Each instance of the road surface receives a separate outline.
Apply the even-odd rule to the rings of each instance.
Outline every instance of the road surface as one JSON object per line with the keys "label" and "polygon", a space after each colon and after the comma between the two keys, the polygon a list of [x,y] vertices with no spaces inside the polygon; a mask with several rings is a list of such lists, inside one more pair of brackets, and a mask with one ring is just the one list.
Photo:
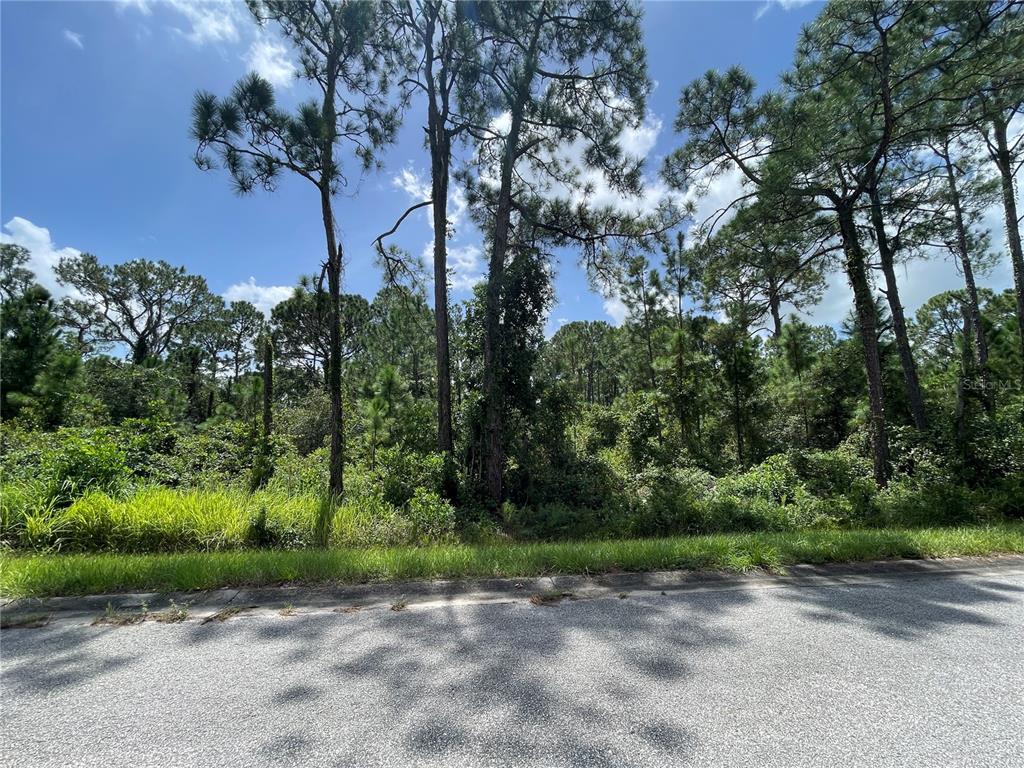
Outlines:
{"label": "road surface", "polygon": [[677,592],[646,591],[538,606],[522,598],[504,602],[437,601],[394,611],[382,606],[361,609],[240,613],[224,622],[103,626],[55,622],[41,629],[7,629],[2,634],[2,759],[6,766],[771,766],[1024,766],[1024,567],[1019,563],[980,571],[909,577],[882,575],[852,583],[784,582]]}

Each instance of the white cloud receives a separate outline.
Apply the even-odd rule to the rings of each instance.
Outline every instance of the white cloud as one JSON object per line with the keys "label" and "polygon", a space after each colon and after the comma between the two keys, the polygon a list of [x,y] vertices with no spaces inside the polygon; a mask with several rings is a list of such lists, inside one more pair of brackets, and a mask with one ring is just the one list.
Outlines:
{"label": "white cloud", "polygon": [[279,87],[287,87],[294,83],[296,68],[289,56],[288,50],[284,44],[262,35],[250,45],[246,54],[242,57],[249,69],[257,73],[272,84]]}
{"label": "white cloud", "polygon": [[638,126],[626,126],[620,134],[617,141],[618,145],[625,154],[634,158],[645,159],[654,147],[663,126],[663,121],[650,113],[645,120]]}
{"label": "white cloud", "polygon": [[250,276],[248,281],[234,284],[228,287],[222,295],[226,301],[248,301],[258,308],[268,319],[274,306],[290,297],[294,293],[294,288],[289,286],[263,286],[257,284],[254,277]]}
{"label": "white cloud", "polygon": [[603,304],[604,311],[612,320],[612,324],[616,326],[620,326],[624,323],[628,313],[628,309],[624,301],[619,295],[615,294],[604,299]]}
{"label": "white cloud", "polygon": [[[560,167],[566,170],[570,183],[549,183],[527,166],[517,169],[525,180],[538,187],[544,187],[543,192],[546,196],[568,200],[575,204],[583,203],[596,209],[609,207],[623,214],[639,216],[653,215],[666,202],[680,204],[684,197],[670,188],[658,177],[645,178],[640,195],[624,194],[610,184],[602,170],[587,165],[583,158],[588,143],[584,138],[561,144],[553,153],[548,153]],[[624,126],[616,140],[624,154],[635,160],[645,160],[653,149],[664,124],[660,119],[650,113],[636,126]]]}
{"label": "white cloud", "polygon": [[431,186],[429,180],[425,179],[424,176],[411,167],[406,167],[392,178],[392,185],[397,188],[405,192],[413,202],[419,202],[431,198]]}
{"label": "white cloud", "polygon": [[[229,0],[167,0],[159,6],[169,9],[184,17],[189,26],[184,29],[173,25],[168,28],[193,44],[200,45],[211,43],[234,43],[240,39],[239,22],[245,15],[245,5]],[[132,9],[146,16],[152,15],[154,4],[145,0],[118,0],[118,12]]]}
{"label": "white cloud", "polygon": [[193,0],[169,0],[169,4],[189,21],[190,30],[176,30],[196,46],[208,43],[235,42],[239,40],[239,32],[236,24],[241,14],[240,4],[228,1],[200,2]]}
{"label": "white cloud", "polygon": [[115,4],[118,12],[123,12],[128,9],[134,9],[143,15],[148,16],[152,14],[152,8],[149,0],[116,0]]}
{"label": "white cloud", "polygon": [[15,216],[4,225],[5,232],[0,233],[0,242],[19,245],[26,248],[31,255],[27,266],[35,275],[37,281],[46,288],[56,297],[67,295],[68,291],[57,282],[54,269],[62,257],[77,257],[81,253],[78,249],[66,246],[59,248],[54,244],[48,229],[38,226],[24,218]]}
{"label": "white cloud", "polygon": [[[727,223],[735,214],[738,206],[732,205],[751,191],[746,182],[746,177],[736,166],[716,177],[706,184],[699,182],[691,186],[683,197],[683,201],[693,205],[694,209],[691,217],[695,227],[714,226],[715,230]],[[692,240],[688,243],[692,245]]]}
{"label": "white cloud", "polygon": [[[457,244],[461,226],[467,219],[468,205],[461,187],[455,186],[449,188],[447,215],[449,226],[455,232],[448,245],[448,266],[451,274],[450,283],[454,291],[468,291],[484,277],[481,247],[475,243]],[[403,191],[408,197],[411,205],[430,199],[432,191],[430,182],[426,175],[410,167],[406,167],[392,177],[392,186]],[[429,265],[433,257],[433,239],[425,243],[422,255],[423,262]],[[423,210],[429,226],[433,230],[432,206],[424,206]]]}
{"label": "white cloud", "polygon": [[[964,280],[951,258],[936,257],[931,259],[917,259],[897,269],[897,281],[901,303],[907,318],[913,318],[917,310],[931,297],[946,291],[964,289]],[[853,309],[852,293],[844,272],[837,270],[827,275],[827,287],[821,302],[804,314],[813,324],[840,326]],[[978,286],[990,288],[998,292],[1014,286],[1009,258],[1000,261],[988,274],[976,276]],[[881,275],[875,276],[876,290],[880,296]]]}
{"label": "white cloud", "polygon": [[[411,204],[422,202],[431,198],[432,192],[430,179],[424,174],[408,166],[392,177],[392,185],[406,193]],[[460,186],[449,185],[449,191],[447,207],[447,219],[450,227],[457,230],[465,220],[468,209],[464,191]],[[426,205],[423,210],[429,225],[433,227],[432,207]]]}
{"label": "white cloud", "polygon": [[68,29],[63,29],[63,37],[68,43],[81,50],[84,50],[83,35]]}
{"label": "white cloud", "polygon": [[785,11],[789,11],[801,7],[817,0],[767,0],[758,9],[755,14],[755,20],[762,18],[774,5]]}
{"label": "white cloud", "polygon": [[453,290],[469,290],[484,278],[483,265],[483,254],[481,248],[474,244],[460,246],[448,246],[448,264],[451,274],[450,282]]}

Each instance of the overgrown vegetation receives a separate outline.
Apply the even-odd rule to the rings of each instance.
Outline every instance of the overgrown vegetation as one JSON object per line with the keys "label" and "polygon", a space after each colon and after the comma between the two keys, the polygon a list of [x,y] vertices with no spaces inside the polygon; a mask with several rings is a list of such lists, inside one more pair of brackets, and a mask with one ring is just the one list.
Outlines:
{"label": "overgrown vegetation", "polygon": [[140,555],[119,554],[21,555],[5,557],[0,575],[0,595],[35,596],[98,594],[123,591],[170,592],[213,589],[223,587],[345,583],[431,579],[506,577],[676,569],[711,569],[742,572],[757,568],[773,569],[792,564],[998,555],[1024,552],[1024,528],[1019,524],[998,526],[859,531],[819,531],[767,534],[736,534],[562,543],[512,543],[393,548],[258,551]]}
{"label": "overgrown vegetation", "polygon": [[[178,569],[193,559],[66,559],[66,553],[218,553],[208,579],[383,578],[460,574],[527,573],[548,567],[677,567],[689,544],[623,543],[629,538],[759,532],[793,537],[719,540],[751,549],[737,561],[771,565],[754,541],[782,541],[787,562],[805,540],[883,542],[876,555],[910,553],[925,534],[840,533],[851,530],[971,524],[1012,540],[1018,529],[997,526],[1024,515],[1024,279],[1014,187],[1024,152],[1018,126],[1024,97],[1022,10],[1010,3],[830,3],[810,26],[781,88],[761,94],[742,70],[706,74],[683,89],[676,124],[682,140],[661,171],[671,194],[654,210],[636,204],[645,192],[641,162],[622,153],[620,134],[643,124],[648,89],[638,6],[622,2],[489,3],[468,18],[464,4],[251,3],[255,18],[283,33],[304,56],[303,76],[317,101],[283,113],[269,83],[252,74],[225,99],[200,91],[192,117],[200,167],[224,166],[240,192],[269,189],[284,170],[316,184],[325,233],[326,257],[266,319],[248,302],[223,303],[197,274],[144,259],[111,266],[88,254],[64,257],[55,273],[70,294],[58,303],[34,280],[24,248],[4,243],[0,539],[4,548],[61,558],[9,558],[4,583],[12,590],[88,589],[62,568],[110,563],[109,586],[144,586],[156,567],[173,569],[162,583],[208,585]],[[444,205],[435,210],[434,307],[415,259],[375,241],[385,285],[373,299],[341,293],[343,206],[336,194],[346,159],[368,168],[421,98],[426,98],[433,195],[457,183],[488,255],[486,275],[467,302],[447,301]],[[597,286],[624,305],[623,323],[572,321],[545,338],[557,255],[578,253]],[[965,285],[930,298],[911,318],[903,314],[897,265],[922,258],[954,258]],[[812,326],[800,318],[842,272],[855,309],[842,327]],[[709,220],[696,222],[679,195],[699,199],[727,171],[744,175],[744,193]],[[999,199],[1005,208],[1007,252],[993,247],[980,213]],[[977,287],[975,276],[1008,259],[1018,284],[1000,292]],[[516,541],[615,540],[606,550],[532,549]],[[599,175],[618,201],[599,205],[585,192]],[[228,550],[239,550],[271,570],[253,577]],[[569,143],[583,159],[554,161]],[[422,552],[355,548],[439,546]],[[318,548],[344,552],[265,552]]]}

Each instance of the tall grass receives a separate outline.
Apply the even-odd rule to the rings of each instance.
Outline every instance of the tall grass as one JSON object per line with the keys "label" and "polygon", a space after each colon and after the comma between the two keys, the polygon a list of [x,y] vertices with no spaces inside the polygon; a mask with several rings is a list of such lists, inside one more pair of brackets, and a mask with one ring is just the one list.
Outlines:
{"label": "tall grass", "polygon": [[294,545],[306,543],[311,539],[315,514],[319,501],[316,497],[265,491],[249,494],[239,490],[178,490],[148,486],[122,498],[99,491],[90,491],[64,508],[43,500],[33,500],[30,494],[8,496],[11,485],[4,489],[1,537],[11,546],[67,552],[106,550],[123,552],[214,551],[257,545]]}
{"label": "tall grass", "polygon": [[[250,493],[241,489],[171,489],[154,485],[123,495],[90,490],[67,506],[61,506],[38,488],[25,483],[4,486],[0,494],[0,542],[17,549],[62,553],[96,551],[140,553],[229,550],[250,547],[289,548],[309,546],[384,546],[444,540],[443,529],[430,519],[422,519],[424,506],[417,506],[418,517],[387,503],[379,494],[332,504],[319,495],[268,488]],[[454,510],[445,504],[434,511],[454,522]]]}
{"label": "tall grass", "polygon": [[287,583],[344,583],[415,579],[528,576],[557,573],[597,573],[615,570],[701,569],[708,568],[739,572],[759,567],[775,568],[789,564],[1024,553],[1024,524],[1007,524],[982,527],[797,532],[768,534],[727,534],[691,537],[551,543],[347,549],[267,550],[147,555],[98,554],[84,555],[6,555],[0,558],[0,593],[9,596],[36,596],[90,594],[120,591],[183,591],[234,586],[263,586]]}

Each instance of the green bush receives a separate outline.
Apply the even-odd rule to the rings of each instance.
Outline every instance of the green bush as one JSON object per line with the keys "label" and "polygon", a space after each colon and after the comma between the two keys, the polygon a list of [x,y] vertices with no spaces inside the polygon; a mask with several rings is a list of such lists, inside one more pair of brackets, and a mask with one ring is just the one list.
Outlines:
{"label": "green bush", "polygon": [[261,548],[299,548],[309,543],[310,537],[308,528],[301,516],[287,518],[277,514],[271,514],[268,502],[262,499],[253,502],[250,513],[246,539],[246,545]]}
{"label": "green bush", "polygon": [[0,545],[33,549],[47,549],[61,536],[61,510],[50,495],[49,484],[40,479],[35,480],[9,483],[0,486]]}
{"label": "green bush", "polygon": [[617,447],[624,454],[629,468],[635,472],[648,465],[659,465],[663,463],[662,448],[659,442],[660,428],[660,420],[658,416],[657,396],[649,393],[633,393],[617,400],[615,407],[622,425],[617,441]]}
{"label": "green bush", "polygon": [[614,447],[622,430],[620,419],[613,409],[599,405],[589,405],[584,408],[579,429],[579,438],[583,451],[588,454],[595,454],[601,449]]}
{"label": "green bush", "polygon": [[451,504],[436,492],[422,488],[417,488],[408,503],[404,515],[410,524],[414,543],[426,544],[447,542],[452,540],[454,536],[456,519],[455,511]]}
{"label": "green bush", "polygon": [[696,468],[682,468],[673,470],[651,469],[638,473],[632,481],[630,490],[633,500],[629,521],[629,534],[639,536],[665,535],[675,533],[697,534],[709,531],[706,505],[715,481],[710,474]]}
{"label": "green bush", "polygon": [[[974,524],[998,522],[1008,512],[1012,514],[1014,507],[1019,507],[1020,501],[997,491],[971,489],[952,483],[925,484],[909,479],[901,479],[891,483],[876,496],[877,514],[876,524],[888,526],[910,526]],[[1007,487],[1012,488],[1013,484],[1008,482]]]}
{"label": "green bush", "polygon": [[358,500],[346,499],[334,509],[329,543],[334,546],[346,547],[389,546],[410,543],[413,538],[412,525],[408,520],[401,516],[398,509],[386,501],[379,492],[362,494]]}
{"label": "green bush", "polygon": [[847,494],[854,491],[859,483],[865,480],[872,481],[872,467],[869,459],[858,455],[851,446],[845,444],[831,451],[793,449],[786,453],[787,460],[807,489],[813,494],[824,497]]}
{"label": "green bush", "polygon": [[375,466],[371,468],[365,465],[356,467],[347,473],[346,498],[357,500],[379,493],[384,501],[397,508],[406,505],[412,498],[416,490],[420,488],[441,493],[444,474],[444,456],[438,453],[414,453],[397,447],[381,448],[377,453]]}
{"label": "green bush", "polygon": [[41,474],[48,486],[48,497],[61,505],[66,505],[87,491],[95,489],[111,493],[121,492],[128,484],[129,474],[125,454],[105,430],[86,431],[82,434],[61,430],[52,448],[43,455],[40,468]]}
{"label": "green bush", "polygon": [[507,501],[502,508],[502,518],[506,528],[514,533],[516,538],[548,540],[597,538],[609,535],[608,517],[607,510],[572,506],[556,501],[519,506]]}
{"label": "green bush", "polygon": [[236,421],[211,426],[182,434],[178,439],[169,464],[179,484],[184,487],[200,487],[232,485],[242,488],[247,487],[253,460],[255,444],[252,428],[244,423]]}
{"label": "green bush", "polygon": [[237,490],[211,491],[146,487],[121,498],[98,490],[90,490],[65,508],[39,502],[4,505],[4,540],[14,546],[37,550],[147,552],[233,549],[248,546],[302,546],[312,542],[316,498],[260,492],[250,495]]}
{"label": "green bush", "polygon": [[157,483],[173,487],[181,485],[185,480],[180,475],[174,459],[179,449],[178,444],[183,431],[181,427],[173,422],[155,418],[132,418],[123,420],[113,432],[125,453],[126,461],[134,476],[147,483]]}
{"label": "green bush", "polygon": [[726,496],[735,496],[741,499],[756,499],[784,505],[792,501],[802,484],[796,471],[785,454],[778,454],[770,457],[761,464],[742,473],[723,477],[717,483],[717,493]]}
{"label": "green bush", "polygon": [[267,489],[294,494],[320,494],[327,488],[329,479],[329,448],[318,448],[305,456],[294,450],[285,450],[275,459],[273,475],[267,485]]}
{"label": "green bush", "polygon": [[515,498],[525,504],[561,503],[574,507],[594,509],[615,505],[615,499],[622,496],[622,480],[601,457],[573,454],[556,463],[552,462],[533,468],[524,480]]}

